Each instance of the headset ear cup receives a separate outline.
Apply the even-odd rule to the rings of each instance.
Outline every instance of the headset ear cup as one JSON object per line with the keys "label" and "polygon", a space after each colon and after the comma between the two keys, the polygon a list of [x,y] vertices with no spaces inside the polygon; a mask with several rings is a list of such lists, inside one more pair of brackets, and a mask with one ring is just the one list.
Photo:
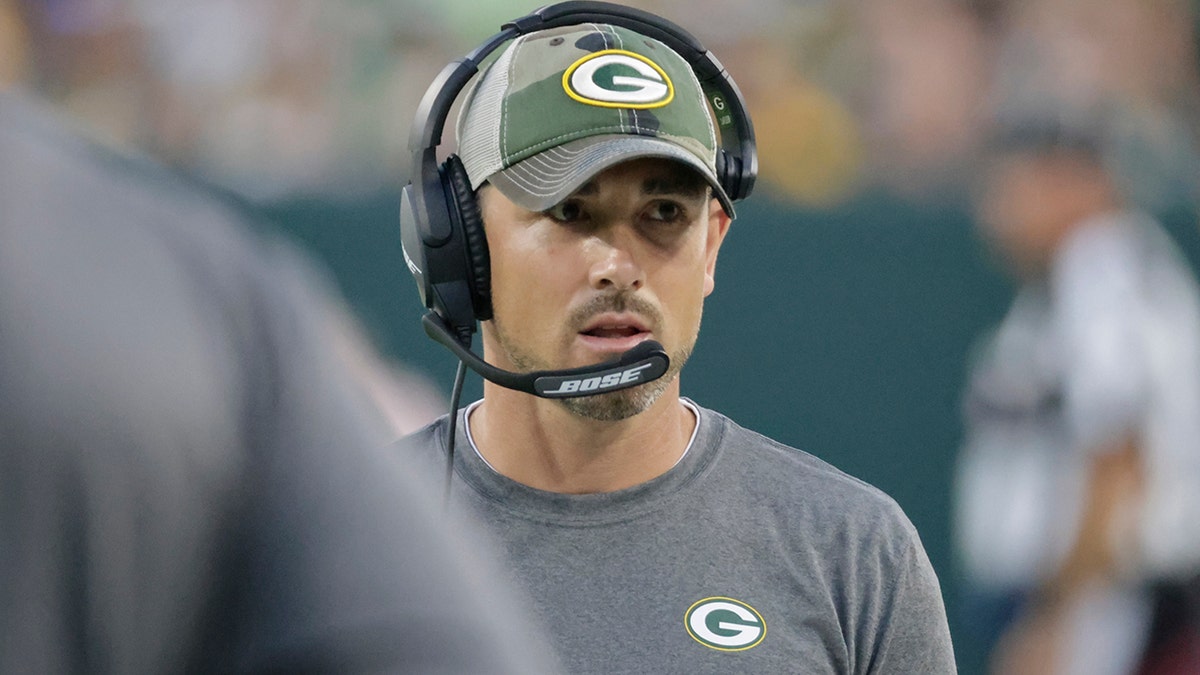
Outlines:
{"label": "headset ear cup", "polygon": [[488,320],[492,318],[490,259],[481,211],[465,169],[458,155],[450,155],[445,162],[443,174],[451,200],[455,206],[462,231],[471,276],[472,302],[476,318],[480,320]]}
{"label": "headset ear cup", "polygon": [[741,161],[722,148],[716,153],[716,174],[726,194],[733,202],[745,197],[741,192]]}

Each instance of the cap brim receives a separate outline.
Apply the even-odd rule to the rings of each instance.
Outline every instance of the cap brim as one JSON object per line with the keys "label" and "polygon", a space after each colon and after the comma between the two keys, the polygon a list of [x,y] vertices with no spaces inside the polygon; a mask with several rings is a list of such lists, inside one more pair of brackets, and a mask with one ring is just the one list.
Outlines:
{"label": "cap brim", "polygon": [[538,212],[547,210],[565,200],[599,172],[626,161],[641,158],[660,158],[678,161],[698,172],[712,188],[714,195],[731,219],[735,216],[732,203],[716,178],[714,169],[688,150],[673,143],[649,136],[613,135],[597,135],[571,141],[542,152],[491,175],[486,179],[511,201],[524,209]]}

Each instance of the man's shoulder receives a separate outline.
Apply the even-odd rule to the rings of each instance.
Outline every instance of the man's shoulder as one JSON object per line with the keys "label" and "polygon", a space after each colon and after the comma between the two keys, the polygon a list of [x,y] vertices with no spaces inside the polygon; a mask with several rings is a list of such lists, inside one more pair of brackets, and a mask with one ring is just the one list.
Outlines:
{"label": "man's shoulder", "polygon": [[447,450],[446,442],[449,429],[449,415],[443,415],[424,426],[401,437],[392,444],[392,448],[404,461],[412,461],[432,469],[438,463],[444,461]]}
{"label": "man's shoulder", "polygon": [[398,451],[408,453],[414,452],[427,453],[434,449],[443,447],[449,423],[449,415],[443,415],[398,439],[395,444]]}
{"label": "man's shoulder", "polygon": [[718,412],[705,410],[721,428],[721,444],[725,447],[724,462],[731,465],[741,477],[742,487],[750,497],[775,500],[781,507],[847,524],[890,523],[910,533],[914,527],[896,501],[881,489],[836,467],[832,464],[806,451],[783,443],[756,431],[744,427]]}

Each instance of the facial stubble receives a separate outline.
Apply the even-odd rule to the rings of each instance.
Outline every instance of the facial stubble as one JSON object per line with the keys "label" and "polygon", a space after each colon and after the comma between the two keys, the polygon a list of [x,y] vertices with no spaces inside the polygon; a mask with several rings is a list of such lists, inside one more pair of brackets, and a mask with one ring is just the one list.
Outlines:
{"label": "facial stubble", "polygon": [[[587,396],[555,399],[576,416],[598,421],[621,421],[645,411],[655,403],[678,376],[691,354],[698,336],[699,326],[699,321],[686,342],[670,354],[670,366],[662,377],[644,384],[616,391]],[[656,307],[626,292],[612,295],[600,296],[572,313],[568,324],[579,329],[592,317],[599,313],[632,310],[649,319],[655,325],[662,325],[661,314]],[[558,368],[521,348],[505,329],[500,317],[493,317],[493,326],[497,344],[518,371],[525,372]]]}

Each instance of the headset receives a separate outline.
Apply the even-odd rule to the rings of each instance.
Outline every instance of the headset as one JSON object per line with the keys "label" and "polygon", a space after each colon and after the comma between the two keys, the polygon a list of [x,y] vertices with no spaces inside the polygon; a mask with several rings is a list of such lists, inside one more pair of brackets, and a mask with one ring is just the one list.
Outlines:
{"label": "headset", "polygon": [[405,262],[416,281],[422,302],[428,310],[422,321],[426,334],[452,351],[461,361],[456,393],[461,389],[462,364],[502,386],[548,398],[592,395],[638,385],[662,376],[669,368],[669,359],[659,343],[647,340],[610,362],[566,370],[514,373],[495,368],[471,351],[471,341],[478,322],[492,318],[489,256],[480,210],[465,169],[456,154],[439,163],[436,154],[452,106],[488,56],[510,40],[535,31],[594,22],[622,26],[664,43],[689,63],[709,101],[721,142],[716,154],[716,174],[727,195],[735,202],[748,196],[754,187],[758,164],[753,128],[740,90],[715,56],[679,26],[648,12],[606,2],[572,1],[549,5],[502,25],[501,31],[463,57],[445,66],[426,92],[419,105],[409,140],[412,162],[409,183],[402,189],[400,223]]}

